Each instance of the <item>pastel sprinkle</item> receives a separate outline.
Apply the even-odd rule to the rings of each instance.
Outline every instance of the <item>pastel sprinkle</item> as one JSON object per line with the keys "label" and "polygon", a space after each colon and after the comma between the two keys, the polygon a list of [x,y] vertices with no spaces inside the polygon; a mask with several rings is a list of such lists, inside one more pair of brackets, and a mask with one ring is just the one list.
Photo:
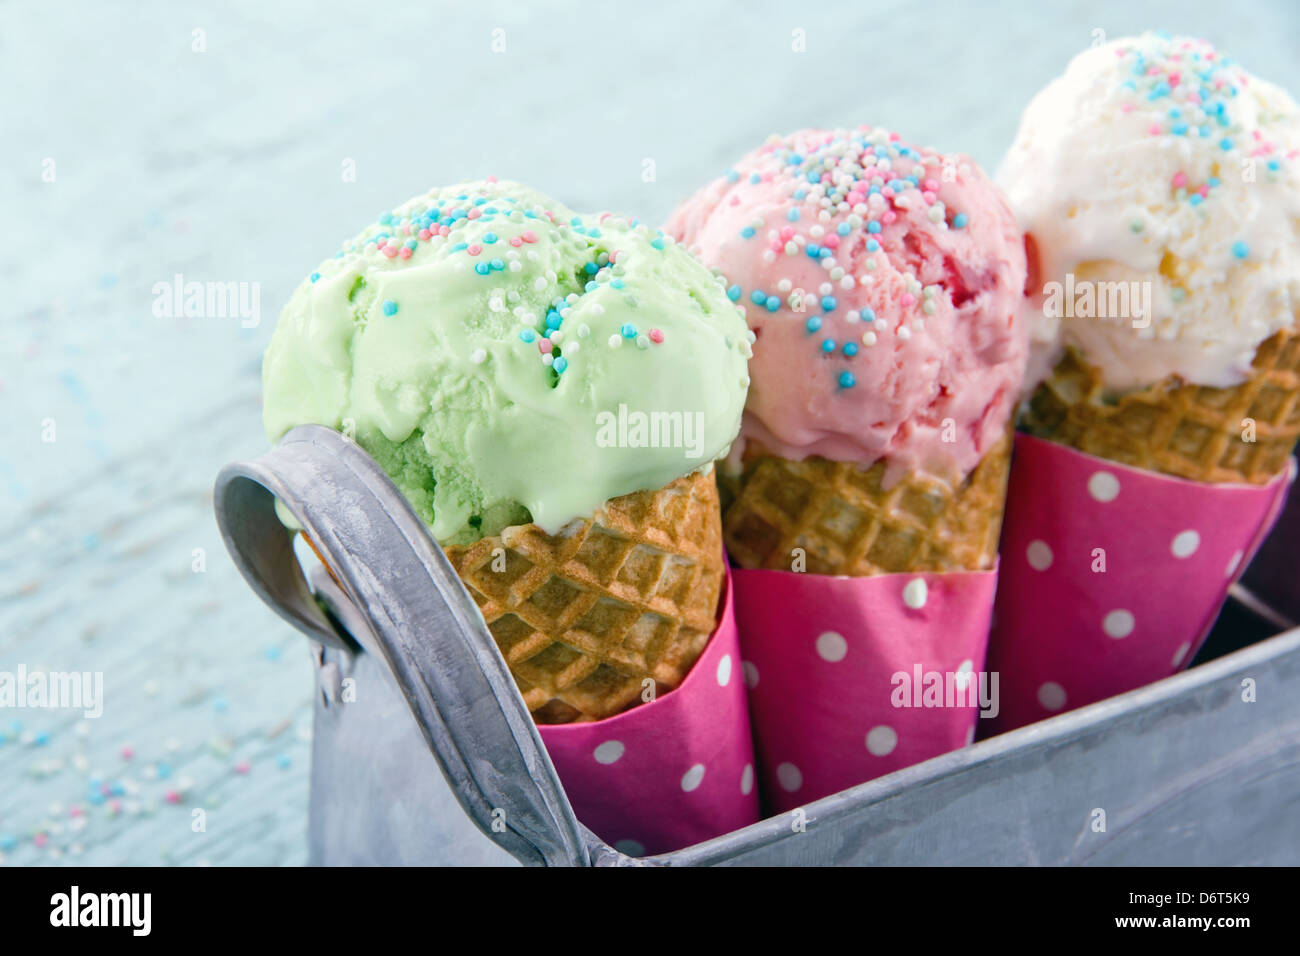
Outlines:
{"label": "pastel sprinkle", "polygon": [[1244,259],[1248,257],[1250,253],[1249,245],[1244,241],[1239,240],[1232,245],[1232,254],[1239,259]]}
{"label": "pastel sprinkle", "polygon": [[385,316],[391,316],[397,313],[398,309],[397,303],[391,300],[385,300],[382,305],[382,310]]}
{"label": "pastel sprinkle", "polygon": [[664,334],[659,328],[653,328],[648,331],[648,336],[653,343],[658,344],[662,343],[664,340]]}

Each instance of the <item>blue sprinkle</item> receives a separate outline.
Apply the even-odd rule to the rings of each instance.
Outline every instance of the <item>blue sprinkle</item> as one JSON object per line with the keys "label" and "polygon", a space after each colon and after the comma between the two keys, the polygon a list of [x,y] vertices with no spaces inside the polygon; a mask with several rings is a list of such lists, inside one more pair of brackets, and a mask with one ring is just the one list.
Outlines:
{"label": "blue sprinkle", "polygon": [[536,335],[534,331],[530,329],[524,329],[518,334],[521,340],[526,343],[531,343],[535,341]]}
{"label": "blue sprinkle", "polygon": [[493,258],[489,263],[490,268],[495,271],[502,271],[505,267],[504,261],[498,258]]}
{"label": "blue sprinkle", "polygon": [[172,771],[170,765],[164,762],[159,762],[156,767],[157,778],[164,780],[170,778]]}
{"label": "blue sprinkle", "polygon": [[740,286],[734,284],[727,289],[726,293],[729,299],[734,302],[738,301],[742,293],[742,290]]}
{"label": "blue sprinkle", "polygon": [[755,289],[751,293],[750,299],[754,304],[759,305],[764,304],[767,297],[765,292],[759,289]]}
{"label": "blue sprinkle", "polygon": [[821,248],[815,243],[808,243],[805,249],[806,254],[811,258],[817,258]]}
{"label": "blue sprinkle", "polygon": [[1273,160],[1269,160],[1267,164],[1267,168],[1271,171],[1278,171],[1280,168],[1280,163],[1275,159]]}
{"label": "blue sprinkle", "polygon": [[452,252],[464,251],[468,248],[468,244],[464,242],[461,242],[454,245],[451,249]]}
{"label": "blue sprinkle", "polygon": [[397,304],[391,300],[385,300],[382,305],[383,313],[388,316],[394,315],[398,310]]}
{"label": "blue sprinkle", "polygon": [[290,767],[291,760],[288,754],[282,754],[277,757],[277,766],[281,769],[286,769]]}
{"label": "blue sprinkle", "polygon": [[959,229],[964,228],[968,222],[968,216],[964,213],[959,213],[953,217],[953,227]]}
{"label": "blue sprinkle", "polygon": [[817,316],[812,316],[807,319],[806,324],[806,328],[809,333],[816,333],[822,326],[822,318]]}
{"label": "blue sprinkle", "polygon": [[750,239],[754,237],[756,231],[751,227],[746,226],[740,232],[741,237],[745,239]]}
{"label": "blue sprinkle", "polygon": [[765,307],[770,312],[777,312],[781,304],[779,298],[775,296],[769,296],[765,301]]}
{"label": "blue sprinkle", "polygon": [[281,657],[281,648],[273,646],[265,649],[264,654],[266,659],[273,662],[278,661]]}
{"label": "blue sprinkle", "polygon": [[838,378],[839,384],[842,388],[851,388],[857,383],[852,373],[848,371],[843,371]]}
{"label": "blue sprinkle", "polygon": [[554,358],[552,366],[557,373],[563,373],[566,369],[568,364],[566,359],[562,356]]}
{"label": "blue sprinkle", "polygon": [[750,174],[749,181],[752,184],[757,184],[761,182],[761,175],[756,172]]}
{"label": "blue sprinkle", "polygon": [[876,317],[873,309],[867,307],[860,310],[860,314],[863,321],[874,321]]}
{"label": "blue sprinkle", "polygon": [[480,275],[486,275],[491,271],[488,263],[484,262],[480,262],[475,265],[475,271]]}
{"label": "blue sprinkle", "polygon": [[598,264],[594,262],[589,262],[584,265],[583,270],[589,275],[595,275],[599,270]]}
{"label": "blue sprinkle", "polygon": [[311,282],[314,283],[319,280],[320,276],[320,272],[314,272],[309,276]]}
{"label": "blue sprinkle", "polygon": [[1244,259],[1248,257],[1250,251],[1247,243],[1243,241],[1236,241],[1232,247],[1232,252],[1235,257],[1239,259]]}
{"label": "blue sprinkle", "polygon": [[663,250],[666,244],[663,238],[657,236],[655,239],[651,240],[650,245],[657,250]]}
{"label": "blue sprinkle", "polygon": [[0,834],[0,851],[12,851],[17,845],[17,839],[11,835],[7,834]]}
{"label": "blue sprinkle", "polygon": [[483,235],[482,240],[484,243],[493,244],[497,242],[498,238],[496,234],[490,232]]}
{"label": "blue sprinkle", "polygon": [[621,278],[613,278],[610,283],[611,287],[618,289],[622,289],[625,285],[625,281]]}
{"label": "blue sprinkle", "polygon": [[1198,193],[1193,193],[1189,198],[1189,203],[1194,206],[1199,205],[1202,201],[1202,196]]}
{"label": "blue sprinkle", "polygon": [[730,169],[724,175],[728,183],[737,183],[739,179],[739,174],[735,169]]}
{"label": "blue sprinkle", "polygon": [[848,236],[851,230],[847,222],[843,222],[838,225],[836,230],[838,235],[842,237]]}
{"label": "blue sprinkle", "polygon": [[831,296],[824,296],[821,300],[821,307],[826,312],[832,312],[837,306],[837,300]]}
{"label": "blue sprinkle", "polygon": [[621,326],[620,332],[625,339],[635,339],[638,333],[635,325],[631,323],[626,323]]}
{"label": "blue sprinkle", "polygon": [[799,208],[791,208],[787,214],[787,219],[792,222],[798,221],[801,214]]}
{"label": "blue sprinkle", "polygon": [[1183,123],[1172,124],[1171,131],[1174,135],[1186,135],[1188,128],[1188,124]]}
{"label": "blue sprinkle", "polygon": [[551,329],[560,329],[563,319],[558,312],[551,310],[546,317],[546,325]]}
{"label": "blue sprinkle", "polygon": [[1216,177],[1211,176],[1207,182],[1210,188],[1217,188],[1220,184],[1220,180]]}
{"label": "blue sprinkle", "polygon": [[34,746],[41,747],[46,746],[50,740],[50,734],[46,732],[43,732],[36,735],[32,741]]}
{"label": "blue sprinkle", "polygon": [[867,224],[867,231],[871,234],[877,234],[881,232],[882,228],[881,224],[877,221],[873,220]]}
{"label": "blue sprinkle", "polygon": [[858,351],[858,347],[856,343],[852,342],[848,342],[843,345],[842,351],[847,357],[852,357],[856,355]]}
{"label": "blue sprinkle", "polygon": [[599,228],[595,227],[592,227],[587,230],[587,235],[593,238],[597,238],[601,237],[601,232]]}
{"label": "blue sprinkle", "polygon": [[874,252],[879,251],[881,247],[878,241],[874,239],[871,239],[867,241],[866,247],[869,252]]}
{"label": "blue sprinkle", "polygon": [[832,339],[828,338],[821,343],[821,350],[825,353],[833,353],[836,349],[836,342]]}

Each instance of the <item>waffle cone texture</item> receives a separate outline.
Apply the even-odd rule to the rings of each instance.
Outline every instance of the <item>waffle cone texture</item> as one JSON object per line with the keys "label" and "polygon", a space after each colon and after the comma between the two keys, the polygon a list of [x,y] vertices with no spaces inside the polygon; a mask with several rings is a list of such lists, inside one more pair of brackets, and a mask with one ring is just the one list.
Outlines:
{"label": "waffle cone texture", "polygon": [[740,567],[862,577],[888,573],[986,570],[994,565],[1003,512],[1011,448],[1010,434],[988,451],[965,480],[957,484],[923,473],[907,474],[887,488],[885,462],[866,467],[814,457],[798,461],[768,455],[758,448],[747,453],[741,469],[724,480],[723,537],[732,560]]}
{"label": "waffle cone texture", "polygon": [[1110,402],[1105,397],[1100,372],[1069,348],[1047,379],[1036,388],[1023,412],[1022,427],[1029,433],[1110,461],[1171,476],[1209,483],[1266,483],[1284,470],[1300,433],[1300,335],[1296,327],[1273,335],[1258,347],[1250,379],[1232,388],[1215,388],[1185,384],[1175,376]]}
{"label": "waffle cone texture", "polygon": [[717,487],[713,472],[682,477],[657,491],[640,492],[613,499],[590,520],[573,521],[557,535],[548,535],[534,524],[513,526],[470,545],[445,548],[447,556],[475,600],[537,723],[548,724],[604,719],[641,702],[647,679],[659,694],[678,686],[702,653],[716,625],[716,614],[725,574]]}

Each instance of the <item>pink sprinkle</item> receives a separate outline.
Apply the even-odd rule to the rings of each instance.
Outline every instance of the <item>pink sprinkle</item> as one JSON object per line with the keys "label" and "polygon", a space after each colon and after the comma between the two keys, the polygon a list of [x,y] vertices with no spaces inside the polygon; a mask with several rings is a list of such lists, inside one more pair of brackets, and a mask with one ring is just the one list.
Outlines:
{"label": "pink sprinkle", "polygon": [[904,293],[900,298],[900,303],[904,308],[909,307],[915,303],[915,297],[910,293]]}
{"label": "pink sprinkle", "polygon": [[891,187],[886,186],[882,189],[880,194],[887,199],[891,199],[895,194]]}
{"label": "pink sprinkle", "polygon": [[109,810],[114,814],[120,813],[122,805],[120,800],[115,799],[110,801],[109,802]]}
{"label": "pink sprinkle", "polygon": [[829,248],[836,249],[840,243],[840,237],[836,234],[831,234],[823,237],[820,244]]}
{"label": "pink sprinkle", "polygon": [[1162,130],[1160,124],[1152,124],[1149,130],[1149,134],[1153,136],[1161,135]]}
{"label": "pink sprinkle", "polygon": [[1180,75],[1178,72],[1169,73],[1169,82],[1171,87],[1175,87],[1179,85],[1180,79]]}
{"label": "pink sprinkle", "polygon": [[427,228],[422,228],[418,234],[418,238],[422,240],[427,240],[431,238],[431,234]]}
{"label": "pink sprinkle", "polygon": [[438,229],[438,234],[441,236],[447,236],[450,231],[450,226],[446,225],[441,225]]}
{"label": "pink sprinkle", "polygon": [[932,178],[927,178],[922,184],[927,191],[936,192],[939,188],[938,182]]}
{"label": "pink sprinkle", "polygon": [[740,204],[740,197],[737,195],[732,195],[729,205],[735,206]]}
{"label": "pink sprinkle", "polygon": [[180,794],[175,790],[168,790],[165,795],[165,798],[168,803],[175,804],[179,802],[180,798]]}
{"label": "pink sprinkle", "polygon": [[527,243],[534,243],[538,240],[535,234],[532,230],[527,230],[521,234],[522,240]]}
{"label": "pink sprinkle", "polygon": [[37,833],[33,839],[33,843],[39,848],[44,848],[48,841],[48,835],[45,833]]}
{"label": "pink sprinkle", "polygon": [[651,328],[648,333],[648,336],[651,341],[656,344],[662,343],[664,339],[664,335],[662,331],[656,328]]}
{"label": "pink sprinkle", "polygon": [[510,238],[509,244],[514,247],[518,247],[522,245],[522,239],[518,236]]}
{"label": "pink sprinkle", "polygon": [[482,214],[481,210],[476,207],[469,210],[467,218],[474,220],[480,218]]}
{"label": "pink sprinkle", "polygon": [[495,184],[499,181],[496,176],[486,176],[486,182]]}
{"label": "pink sprinkle", "polygon": [[480,254],[482,250],[482,246],[479,244],[470,244],[467,249],[468,254],[472,256],[476,256]]}
{"label": "pink sprinkle", "polygon": [[1120,108],[1122,112],[1127,113],[1133,111],[1135,108],[1134,104],[1125,102],[1127,103],[1122,103]]}
{"label": "pink sprinkle", "polygon": [[235,771],[240,774],[246,774],[251,770],[250,764],[246,761],[241,761],[235,765]]}
{"label": "pink sprinkle", "polygon": [[410,258],[412,254],[412,250],[408,247],[402,247],[399,252],[399,257],[405,260]]}
{"label": "pink sprinkle", "polygon": [[135,753],[134,749],[130,746],[126,746],[121,749],[121,757],[125,760],[130,760],[134,757]]}
{"label": "pink sprinkle", "polygon": [[1197,190],[1203,198],[1208,198],[1209,192],[1209,188],[1208,184],[1204,184]]}
{"label": "pink sprinkle", "polygon": [[1181,171],[1174,175],[1172,182],[1174,188],[1183,188],[1186,184],[1187,178],[1185,172]]}
{"label": "pink sprinkle", "polygon": [[892,210],[889,210],[882,214],[881,219],[884,224],[891,224],[897,220],[897,213]]}
{"label": "pink sprinkle", "polygon": [[927,190],[922,193],[924,201],[931,204],[935,203],[936,195],[932,190]]}
{"label": "pink sprinkle", "polygon": [[769,245],[770,250],[778,253],[783,251],[784,246],[780,239],[773,239]]}
{"label": "pink sprinkle", "polygon": [[548,354],[552,351],[553,346],[549,338],[543,337],[538,340],[539,353]]}
{"label": "pink sprinkle", "polygon": [[69,816],[74,817],[80,817],[84,811],[80,805],[74,805],[69,808]]}
{"label": "pink sprinkle", "polygon": [[386,246],[381,249],[382,253],[387,257],[391,259],[397,255],[397,246]]}
{"label": "pink sprinkle", "polygon": [[790,240],[794,234],[794,230],[792,226],[784,226],[779,231],[780,240],[786,241]]}

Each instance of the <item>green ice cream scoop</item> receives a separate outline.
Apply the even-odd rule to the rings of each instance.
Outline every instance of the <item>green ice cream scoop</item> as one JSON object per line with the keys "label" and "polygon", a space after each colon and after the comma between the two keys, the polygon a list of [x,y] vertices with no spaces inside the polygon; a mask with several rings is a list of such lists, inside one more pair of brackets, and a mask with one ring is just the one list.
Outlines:
{"label": "green ice cream scoop", "polygon": [[739,426],[748,386],[747,364],[752,338],[738,309],[712,273],[661,232],[613,215],[580,216],[526,186],[486,181],[433,190],[382,216],[299,286],[281,315],[263,364],[265,429],[273,442],[297,424],[323,424],[351,435],[384,467],[442,544],[464,544],[509,525],[531,521],[553,534],[575,518],[589,517],[612,497],[666,485],[726,454]]}

